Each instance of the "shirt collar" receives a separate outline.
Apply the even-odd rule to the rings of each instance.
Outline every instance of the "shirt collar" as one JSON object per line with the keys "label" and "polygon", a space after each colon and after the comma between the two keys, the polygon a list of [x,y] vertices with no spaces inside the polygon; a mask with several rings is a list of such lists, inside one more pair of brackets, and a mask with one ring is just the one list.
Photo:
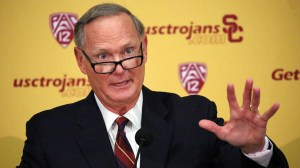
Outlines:
{"label": "shirt collar", "polygon": [[[143,95],[142,91],[141,91],[137,102],[134,107],[124,114],[125,117],[131,122],[133,127],[136,127],[136,129],[140,129],[141,127],[142,107],[143,101]],[[104,106],[100,101],[96,95],[94,94],[97,104],[102,114],[106,127],[107,131],[109,131],[113,125],[117,117],[119,117],[120,116],[110,111],[106,108]],[[129,126],[131,125],[130,123]]]}

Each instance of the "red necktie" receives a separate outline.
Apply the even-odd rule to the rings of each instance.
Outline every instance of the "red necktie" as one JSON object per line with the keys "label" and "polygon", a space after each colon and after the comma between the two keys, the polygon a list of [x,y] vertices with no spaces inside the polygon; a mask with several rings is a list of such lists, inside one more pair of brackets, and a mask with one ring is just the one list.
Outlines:
{"label": "red necktie", "polygon": [[115,155],[119,168],[133,168],[135,158],[132,150],[127,138],[126,139],[126,134],[124,130],[125,127],[129,120],[125,117],[121,116],[122,117],[118,117],[115,122],[117,123],[118,127],[118,132],[116,137],[115,150]]}

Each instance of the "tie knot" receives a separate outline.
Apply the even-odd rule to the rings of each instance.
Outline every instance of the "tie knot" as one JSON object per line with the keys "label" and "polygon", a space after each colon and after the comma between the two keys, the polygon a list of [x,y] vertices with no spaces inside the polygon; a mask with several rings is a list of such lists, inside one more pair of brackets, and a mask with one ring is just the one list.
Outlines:
{"label": "tie knot", "polygon": [[116,122],[118,126],[118,130],[121,131],[123,131],[125,127],[129,120],[125,117],[123,116],[121,116],[117,118],[115,122]]}

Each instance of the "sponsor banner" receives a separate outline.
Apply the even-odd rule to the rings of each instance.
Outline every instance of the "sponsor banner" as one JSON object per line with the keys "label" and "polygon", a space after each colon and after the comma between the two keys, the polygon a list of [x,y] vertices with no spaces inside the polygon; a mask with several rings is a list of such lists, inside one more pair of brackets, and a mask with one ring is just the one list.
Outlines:
{"label": "sponsor banner", "polygon": [[271,74],[273,80],[278,81],[298,81],[300,77],[300,71],[299,69],[291,70],[287,70],[283,68],[278,68],[276,69],[272,72],[272,76]]}
{"label": "sponsor banner", "polygon": [[220,18],[220,23],[213,24],[199,23],[195,21],[191,21],[188,25],[175,25],[171,24],[159,25],[150,26],[146,27],[146,33],[149,35],[169,35],[171,36],[176,35],[180,35],[184,37],[188,42],[188,44],[196,44],[194,45],[203,44],[214,44],[237,43],[242,43],[244,38],[242,34],[244,30],[242,26],[238,22],[238,16],[235,14],[227,14]]}
{"label": "sponsor banner", "polygon": [[33,77],[21,78],[15,78],[13,82],[13,86],[15,89],[19,89],[36,88],[36,89],[43,88],[57,88],[58,93],[59,93],[64,97],[68,98],[69,97],[84,97],[89,93],[91,89],[87,78],[79,78],[71,77],[67,75],[62,75],[64,76],[60,78],[56,78],[44,77],[45,76],[32,78]]}

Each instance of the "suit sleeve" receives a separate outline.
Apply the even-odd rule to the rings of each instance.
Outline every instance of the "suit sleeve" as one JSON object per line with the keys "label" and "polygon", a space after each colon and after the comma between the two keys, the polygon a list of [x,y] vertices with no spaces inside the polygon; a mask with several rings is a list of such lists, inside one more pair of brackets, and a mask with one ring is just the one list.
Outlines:
{"label": "suit sleeve", "polygon": [[38,128],[35,124],[32,118],[31,120],[27,122],[26,127],[26,133],[27,139],[25,142],[24,148],[23,150],[23,154],[19,168],[46,168],[48,167],[46,163],[45,156],[40,142],[38,133],[37,128]]}
{"label": "suit sleeve", "polygon": [[272,140],[273,147],[274,147],[273,151],[273,155],[270,162],[268,166],[268,168],[289,168],[289,166],[287,160],[285,156],[282,152],[276,145]]}
{"label": "suit sleeve", "polygon": [[[273,144],[273,154],[269,164],[267,167],[268,168],[289,168],[289,166],[286,158],[280,149],[272,142]],[[264,167],[260,166],[256,163],[245,156],[243,154],[242,159],[242,167],[245,168],[262,168]]]}

